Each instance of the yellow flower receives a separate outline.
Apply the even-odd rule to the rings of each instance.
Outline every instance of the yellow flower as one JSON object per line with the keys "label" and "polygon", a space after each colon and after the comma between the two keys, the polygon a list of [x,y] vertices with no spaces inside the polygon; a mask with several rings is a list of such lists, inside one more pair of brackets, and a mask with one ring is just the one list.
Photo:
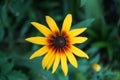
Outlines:
{"label": "yellow flower", "polygon": [[100,71],[101,67],[99,64],[93,64],[92,68],[94,69],[92,70],[99,71]]}
{"label": "yellow flower", "polygon": [[78,66],[76,59],[74,55],[78,56],[79,57],[83,57],[88,59],[89,58],[88,55],[78,48],[73,45],[75,44],[82,43],[86,41],[87,39],[86,37],[78,36],[80,34],[86,30],[86,28],[79,28],[71,30],[70,29],[72,21],[72,16],[73,15],[69,14],[65,17],[65,20],[63,22],[62,28],[60,31],[56,23],[50,16],[46,16],[46,21],[49,27],[48,29],[46,26],[45,26],[39,23],[35,22],[31,22],[31,24],[37,28],[45,37],[38,36],[34,37],[27,38],[26,41],[28,41],[35,44],[43,45],[43,47],[36,51],[30,58],[31,59],[36,58],[34,57],[39,57],[45,54],[45,55],[42,61],[42,66],[44,70],[46,67],[47,71],[51,66],[53,66],[52,69],[52,73],[54,73],[55,72],[57,68],[61,61],[61,65],[62,71],[63,71],[65,76],[67,75],[68,71],[67,58],[68,60],[76,69]]}

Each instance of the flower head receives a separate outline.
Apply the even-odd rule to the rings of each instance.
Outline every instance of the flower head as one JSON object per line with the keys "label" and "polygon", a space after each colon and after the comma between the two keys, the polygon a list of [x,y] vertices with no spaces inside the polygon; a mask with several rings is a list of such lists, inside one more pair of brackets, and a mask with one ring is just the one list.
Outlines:
{"label": "flower head", "polygon": [[101,67],[99,64],[93,64],[92,68],[94,69],[92,70],[99,71],[100,71]]}
{"label": "flower head", "polygon": [[28,41],[35,44],[43,45],[43,47],[39,49],[34,53],[33,52],[32,56],[29,58],[32,59],[36,57],[39,57],[43,55],[45,55],[42,61],[42,66],[44,70],[46,68],[47,70],[50,69],[51,66],[53,66],[52,68],[52,72],[53,74],[56,70],[59,64],[61,63],[61,67],[63,72],[64,72],[64,75],[67,75],[68,71],[67,60],[68,58],[68,60],[76,69],[78,66],[76,59],[74,55],[78,56],[79,57],[83,57],[88,59],[89,58],[88,55],[78,48],[73,45],[75,44],[82,43],[86,41],[87,39],[86,37],[78,36],[80,34],[86,30],[86,28],[79,28],[71,30],[70,29],[72,21],[72,15],[70,14],[68,14],[65,18],[63,22],[62,28],[60,31],[56,23],[51,17],[47,16],[46,17],[46,21],[49,27],[48,29],[46,26],[45,26],[39,23],[35,22],[31,22],[31,24],[37,28],[45,37],[38,36],[34,37],[27,38],[26,41]]}

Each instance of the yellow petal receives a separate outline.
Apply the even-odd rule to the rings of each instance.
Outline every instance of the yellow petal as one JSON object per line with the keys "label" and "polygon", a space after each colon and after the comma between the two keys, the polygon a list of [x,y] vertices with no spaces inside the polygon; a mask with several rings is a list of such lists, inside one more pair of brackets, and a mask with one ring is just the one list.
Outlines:
{"label": "yellow petal", "polygon": [[55,58],[55,55],[53,55],[49,61],[50,62],[46,65],[47,69],[48,71],[52,65]]}
{"label": "yellow petal", "polygon": [[52,34],[52,32],[45,26],[39,23],[35,22],[31,22],[32,25],[37,28],[40,32],[46,36],[48,36]]}
{"label": "yellow petal", "polygon": [[53,74],[56,70],[60,62],[60,54],[56,53],[55,56],[55,60],[53,66],[52,72]]}
{"label": "yellow petal", "polygon": [[69,40],[71,40],[71,44],[83,43],[84,42],[89,38],[85,37],[73,37]]}
{"label": "yellow petal", "polygon": [[65,76],[67,75],[68,71],[67,60],[65,54],[61,54],[61,66]]}
{"label": "yellow petal", "polygon": [[46,45],[47,43],[47,38],[41,37],[32,37],[25,39],[27,41],[35,44]]}
{"label": "yellow petal", "polygon": [[72,15],[70,14],[68,14],[65,18],[63,22],[62,29],[62,31],[64,31],[68,32],[70,29],[72,22]]}
{"label": "yellow petal", "polygon": [[70,63],[76,68],[78,67],[78,65],[75,57],[71,52],[67,51],[66,54],[67,57]]}
{"label": "yellow petal", "polygon": [[32,54],[32,57],[31,55],[29,59],[33,59],[33,58],[42,56],[43,55],[47,52],[48,52],[48,47],[46,46],[44,46]]}
{"label": "yellow petal", "polygon": [[70,50],[76,55],[80,57],[84,57],[88,59],[89,59],[89,56],[81,50],[78,48],[74,46],[73,47],[72,45]]}
{"label": "yellow petal", "polygon": [[86,30],[88,28],[80,28],[78,29],[73,29],[69,32],[70,36],[77,36]]}
{"label": "yellow petal", "polygon": [[47,16],[46,17],[46,21],[53,33],[55,32],[59,32],[59,29],[56,23],[51,17]]}
{"label": "yellow petal", "polygon": [[43,69],[45,68],[50,60],[54,53],[52,51],[52,49],[48,51],[48,52],[44,57],[42,61],[42,65]]}
{"label": "yellow petal", "polygon": [[99,64],[93,64],[92,68],[96,71],[100,71],[101,67]]}

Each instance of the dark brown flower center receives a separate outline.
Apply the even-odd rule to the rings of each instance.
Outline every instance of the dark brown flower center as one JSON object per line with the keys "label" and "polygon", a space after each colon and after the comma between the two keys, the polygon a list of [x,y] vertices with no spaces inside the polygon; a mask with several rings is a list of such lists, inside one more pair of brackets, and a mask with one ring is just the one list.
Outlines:
{"label": "dark brown flower center", "polygon": [[63,48],[66,44],[66,39],[62,36],[57,36],[56,38],[55,36],[53,43],[55,47],[59,48]]}

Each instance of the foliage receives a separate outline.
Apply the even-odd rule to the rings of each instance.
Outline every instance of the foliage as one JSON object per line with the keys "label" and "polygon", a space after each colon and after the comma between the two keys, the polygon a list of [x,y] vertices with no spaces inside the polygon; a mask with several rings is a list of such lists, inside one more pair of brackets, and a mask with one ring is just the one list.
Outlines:
{"label": "foliage", "polygon": [[[40,1],[32,0],[1,0],[0,3],[0,80],[74,80],[119,80],[120,78],[120,66],[119,68],[120,62],[119,64],[120,58],[120,22],[120,0],[66,0],[38,0]],[[41,46],[39,46],[33,45],[24,41],[25,38],[33,35],[43,35],[38,33],[30,23],[32,21],[36,21],[46,25],[45,20],[45,15],[48,15],[54,18],[57,22],[59,26],[59,28],[61,28],[62,22],[67,13],[71,13],[73,16],[73,24],[72,28],[84,27],[88,27],[86,34],[82,34],[83,36],[87,36],[89,40],[85,43],[80,45],[75,45],[81,48],[90,56],[90,60],[86,60],[82,58],[77,58],[79,66],[77,69],[73,68],[70,64],[69,67],[69,72],[68,76],[65,77],[62,72],[60,68],[59,66],[59,68],[55,74],[51,74],[51,71],[47,71],[42,69],[41,65],[41,61],[42,57],[31,60],[29,60],[29,56],[36,50]],[[99,72],[95,72],[92,68],[93,63],[97,63],[101,65],[101,69]]]}

